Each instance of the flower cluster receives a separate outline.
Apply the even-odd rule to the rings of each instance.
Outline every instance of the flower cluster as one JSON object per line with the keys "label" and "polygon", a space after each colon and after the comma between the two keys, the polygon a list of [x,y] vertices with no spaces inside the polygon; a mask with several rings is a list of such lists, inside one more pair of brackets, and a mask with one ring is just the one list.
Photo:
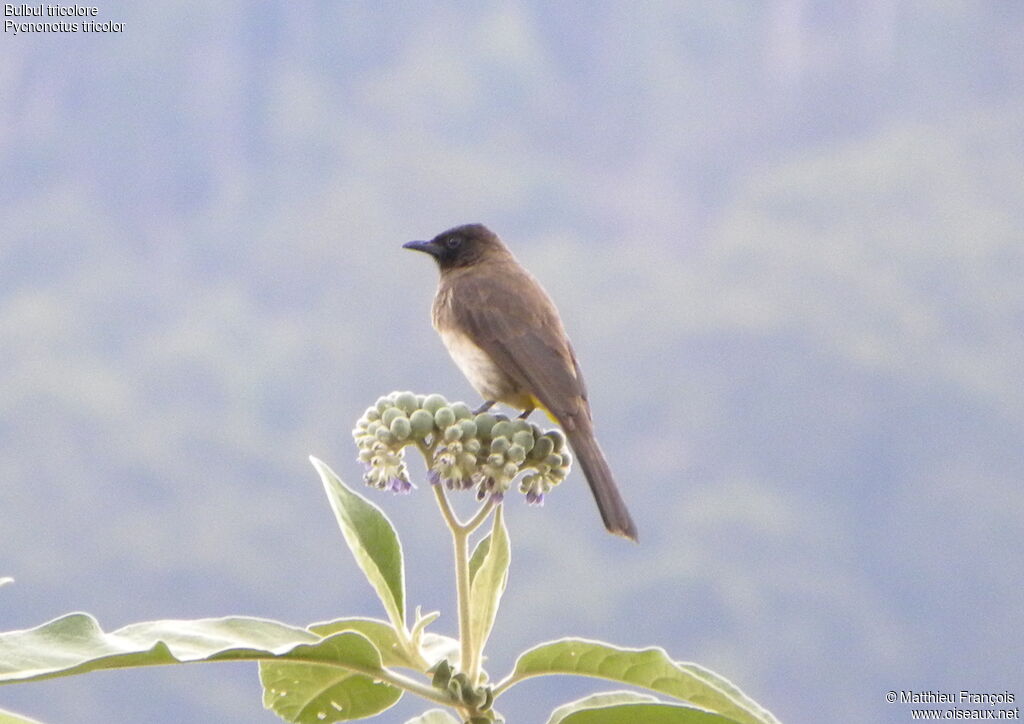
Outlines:
{"label": "flower cluster", "polygon": [[412,445],[420,449],[426,460],[431,482],[453,489],[476,489],[478,499],[494,498],[500,500],[520,474],[519,488],[530,503],[540,504],[545,494],[568,475],[572,459],[559,430],[544,431],[526,420],[483,412],[475,415],[463,402],[450,403],[441,395],[417,395],[410,392],[395,392],[378,400],[359,420],[353,433],[365,471],[364,480],[370,486],[405,493],[412,488],[404,458],[405,447]]}

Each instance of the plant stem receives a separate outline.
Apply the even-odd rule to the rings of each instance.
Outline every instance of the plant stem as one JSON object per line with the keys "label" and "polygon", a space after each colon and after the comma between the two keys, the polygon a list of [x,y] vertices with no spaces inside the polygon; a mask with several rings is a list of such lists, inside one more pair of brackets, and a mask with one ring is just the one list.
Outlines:
{"label": "plant stem", "polygon": [[455,563],[460,647],[460,669],[466,673],[475,684],[475,677],[468,670],[475,657],[470,622],[470,594],[468,544],[469,533],[456,516],[449,502],[443,486],[435,485],[434,490],[441,512],[451,532]]}
{"label": "plant stem", "polygon": [[483,524],[487,518],[497,505],[493,497],[489,497],[486,503],[484,503],[472,519],[465,524],[464,528],[467,533],[471,533]]}
{"label": "plant stem", "polygon": [[467,676],[472,686],[477,686],[479,682],[482,652],[477,649],[480,642],[475,641],[471,626],[471,588],[469,570],[469,536],[485,522],[497,505],[493,498],[489,498],[467,523],[462,523],[454,511],[449,501],[443,485],[434,485],[433,490],[443,517],[451,532],[455,561],[460,649],[460,668]]}
{"label": "plant stem", "polygon": [[464,671],[469,678],[471,684],[475,686],[478,673],[478,665],[476,653],[476,643],[473,639],[471,624],[471,612],[468,542],[469,534],[464,530],[452,530],[452,536],[455,558],[461,654],[460,668]]}
{"label": "plant stem", "polygon": [[422,654],[419,646],[414,644],[411,633],[402,625],[392,623],[395,631],[399,646],[408,658],[425,671],[429,666]]}
{"label": "plant stem", "polygon": [[520,678],[511,673],[508,676],[496,685],[495,685],[493,690],[494,698],[497,699],[499,695],[505,692],[505,691],[521,681],[524,677]]}
{"label": "plant stem", "polygon": [[447,498],[443,485],[432,485],[439,506],[446,523],[451,530],[453,534],[463,531],[464,526],[458,519]]}
{"label": "plant stem", "polygon": [[[385,667],[368,667],[349,664],[340,664],[321,660],[316,661],[316,665],[326,665],[364,675],[374,680],[386,683],[442,705],[461,709],[465,708],[462,703],[455,700],[445,692],[425,683],[418,681],[398,672]],[[257,660],[273,662],[276,657],[252,657]]]}
{"label": "plant stem", "polygon": [[397,672],[385,668],[381,671],[370,675],[385,682],[431,701],[447,706],[461,707],[460,703],[452,700],[446,693],[427,684],[422,683]]}

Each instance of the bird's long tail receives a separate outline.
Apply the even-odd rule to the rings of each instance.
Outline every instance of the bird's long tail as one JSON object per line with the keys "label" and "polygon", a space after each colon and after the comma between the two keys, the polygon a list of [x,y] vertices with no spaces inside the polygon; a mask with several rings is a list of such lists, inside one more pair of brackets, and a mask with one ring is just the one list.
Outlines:
{"label": "bird's long tail", "polygon": [[626,505],[619,492],[606,459],[589,426],[581,425],[570,431],[566,431],[570,444],[587,480],[606,528],[610,532],[637,542],[637,531]]}

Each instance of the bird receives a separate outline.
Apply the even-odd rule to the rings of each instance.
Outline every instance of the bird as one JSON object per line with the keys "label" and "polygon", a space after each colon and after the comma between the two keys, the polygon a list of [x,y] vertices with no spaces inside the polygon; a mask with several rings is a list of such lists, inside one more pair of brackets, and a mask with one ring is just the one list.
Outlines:
{"label": "bird", "polygon": [[538,281],[518,261],[499,236],[482,224],[476,223],[450,228],[428,241],[409,241],[402,247],[431,255],[439,269],[439,283],[432,307],[432,323],[457,366],[484,401],[476,413],[487,410],[498,401],[522,412],[524,419],[536,408],[541,408],[562,427],[587,481],[607,531],[637,542],[637,530],[594,433],[594,426],[585,383],[574,351],[554,303]]}

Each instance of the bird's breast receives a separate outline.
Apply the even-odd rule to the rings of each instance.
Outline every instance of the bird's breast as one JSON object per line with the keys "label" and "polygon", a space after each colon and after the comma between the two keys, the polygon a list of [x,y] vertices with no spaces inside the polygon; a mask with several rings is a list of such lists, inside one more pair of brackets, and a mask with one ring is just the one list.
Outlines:
{"label": "bird's breast", "polygon": [[504,400],[515,389],[515,382],[497,366],[489,355],[464,333],[452,328],[439,328],[438,332],[452,359],[473,387],[486,400]]}

